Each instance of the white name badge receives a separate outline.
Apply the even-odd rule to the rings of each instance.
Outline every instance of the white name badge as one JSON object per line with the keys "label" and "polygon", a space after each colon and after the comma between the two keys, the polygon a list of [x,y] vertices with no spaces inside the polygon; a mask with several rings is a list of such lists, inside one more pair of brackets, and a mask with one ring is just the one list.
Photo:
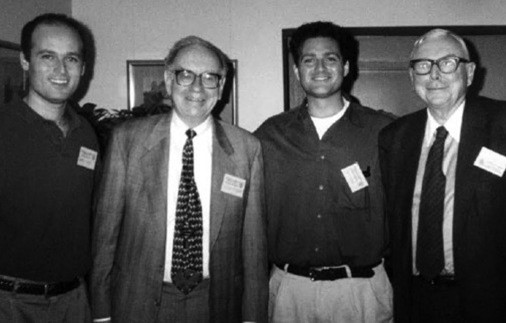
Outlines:
{"label": "white name badge", "polygon": [[85,147],[81,147],[80,150],[77,162],[77,165],[91,170],[94,170],[98,154],[96,151],[89,149]]}
{"label": "white name badge", "polygon": [[362,172],[362,171],[359,166],[358,162],[355,163],[345,168],[341,169],[341,171],[343,174],[350,188],[353,193],[363,188],[368,186],[368,183]]}
{"label": "white name badge", "polygon": [[498,153],[484,147],[482,147],[480,152],[474,163],[474,165],[493,174],[497,176],[502,177],[506,168],[506,157]]}
{"label": "white name badge", "polygon": [[243,195],[246,183],[246,180],[238,177],[227,174],[225,174],[223,180],[221,188],[221,191],[228,194],[241,198],[243,197]]}

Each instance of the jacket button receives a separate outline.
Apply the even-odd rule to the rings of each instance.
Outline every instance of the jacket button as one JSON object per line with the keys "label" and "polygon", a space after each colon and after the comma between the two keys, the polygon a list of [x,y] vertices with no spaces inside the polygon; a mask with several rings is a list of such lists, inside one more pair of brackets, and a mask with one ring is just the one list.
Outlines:
{"label": "jacket button", "polygon": [[154,300],[154,305],[157,307],[161,306],[160,305],[160,301],[158,300]]}

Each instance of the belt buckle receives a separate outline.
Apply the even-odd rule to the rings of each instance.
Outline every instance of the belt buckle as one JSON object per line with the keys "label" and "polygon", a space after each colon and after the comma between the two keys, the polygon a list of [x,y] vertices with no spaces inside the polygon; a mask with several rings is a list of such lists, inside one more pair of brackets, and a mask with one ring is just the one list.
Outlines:
{"label": "belt buckle", "polygon": [[317,280],[318,275],[322,270],[322,269],[315,267],[310,267],[309,270],[309,276],[311,281],[313,281]]}

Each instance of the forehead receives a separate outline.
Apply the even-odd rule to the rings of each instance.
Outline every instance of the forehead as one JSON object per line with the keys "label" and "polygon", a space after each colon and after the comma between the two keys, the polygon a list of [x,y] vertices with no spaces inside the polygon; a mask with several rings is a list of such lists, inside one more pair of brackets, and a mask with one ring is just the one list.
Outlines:
{"label": "forehead", "polygon": [[433,59],[437,59],[449,55],[454,55],[459,57],[468,58],[463,47],[457,40],[450,36],[444,35],[446,36],[442,36],[434,38],[429,38],[423,41],[416,49],[413,54],[413,59],[426,58]]}
{"label": "forehead", "polygon": [[336,53],[339,55],[341,55],[338,44],[334,39],[326,37],[317,37],[315,38],[310,38],[305,41],[302,47],[301,53],[302,55],[315,53],[318,52],[329,52]]}
{"label": "forehead", "polygon": [[193,45],[184,48],[179,51],[174,61],[174,65],[180,67],[191,70],[195,72],[199,72],[210,71],[218,72],[221,70],[221,66],[220,61],[215,53],[209,49],[205,47],[198,45]]}
{"label": "forehead", "polygon": [[67,47],[64,49],[71,51],[81,51],[82,43],[77,32],[70,28],[66,26],[62,25],[47,25],[43,24],[36,27],[32,36],[32,47],[40,49],[63,49],[60,47]]}

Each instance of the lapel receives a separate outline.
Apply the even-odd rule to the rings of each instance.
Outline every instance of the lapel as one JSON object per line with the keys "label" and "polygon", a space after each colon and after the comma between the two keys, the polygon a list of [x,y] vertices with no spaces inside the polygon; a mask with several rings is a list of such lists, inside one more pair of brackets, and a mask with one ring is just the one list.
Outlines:
{"label": "lapel", "polygon": [[475,202],[473,196],[479,181],[481,170],[473,165],[475,160],[478,155],[481,148],[487,144],[488,137],[487,132],[487,124],[488,120],[486,107],[480,107],[479,101],[468,101],[464,109],[461,132],[461,138],[458,151],[456,175],[454,204],[453,233],[453,238],[456,258],[458,255],[460,246],[465,245],[464,236],[465,229],[468,218],[471,214],[471,204]]}
{"label": "lapel", "polygon": [[163,241],[165,241],[167,217],[167,186],[168,166],[170,142],[170,121],[173,113],[169,113],[155,120],[151,132],[146,138],[143,144],[140,159],[140,169],[143,173],[143,175],[147,188],[146,192],[148,204],[146,207],[153,210],[153,214],[155,214],[155,220],[153,224],[156,231],[163,232]]}
{"label": "lapel", "polygon": [[214,118],[213,131],[212,168],[211,199],[210,212],[210,250],[212,250],[215,242],[216,242],[223,220],[230,202],[230,195],[221,193],[221,187],[224,177],[227,173],[232,175],[236,173],[235,169],[237,164],[234,158],[234,150],[221,124]]}
{"label": "lapel", "polygon": [[[412,218],[411,213],[414,189],[419,161],[425,130],[427,119],[427,113],[426,109],[422,109],[410,117],[403,130],[399,135],[402,139],[400,150],[400,154],[401,162],[398,166],[399,173],[403,175],[399,179],[403,183],[397,187],[399,191],[395,192],[396,199],[401,204],[398,205],[401,218],[401,237],[402,241],[411,241],[412,225]],[[411,243],[406,244],[406,250],[411,250]]]}

